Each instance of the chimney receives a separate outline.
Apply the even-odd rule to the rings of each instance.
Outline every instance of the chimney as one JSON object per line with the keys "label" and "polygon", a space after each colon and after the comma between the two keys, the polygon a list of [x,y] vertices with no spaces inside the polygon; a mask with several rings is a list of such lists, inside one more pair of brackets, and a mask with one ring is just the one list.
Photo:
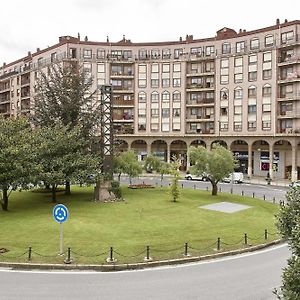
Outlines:
{"label": "chimney", "polygon": [[109,40],[109,36],[106,37],[106,41],[108,44]]}
{"label": "chimney", "polygon": [[40,52],[40,48],[38,48],[37,47],[36,52]]}
{"label": "chimney", "polygon": [[80,42],[80,33],[78,33],[78,39]]}
{"label": "chimney", "polygon": [[88,41],[88,37],[86,35],[84,41],[87,42]]}
{"label": "chimney", "polygon": [[31,56],[31,52],[29,50],[28,52],[28,56]]}
{"label": "chimney", "polygon": [[239,33],[242,33],[242,29],[239,29]]}
{"label": "chimney", "polygon": [[287,21],[289,20],[285,19],[285,23],[289,22]]}
{"label": "chimney", "polygon": [[278,17],[276,20],[276,25],[279,25],[280,23],[280,19]]}
{"label": "chimney", "polygon": [[182,42],[182,37],[181,38],[180,36],[179,41]]}
{"label": "chimney", "polygon": [[3,62],[3,67],[7,66],[6,65],[6,62]]}
{"label": "chimney", "polygon": [[243,29],[244,34],[246,31],[246,29]]}

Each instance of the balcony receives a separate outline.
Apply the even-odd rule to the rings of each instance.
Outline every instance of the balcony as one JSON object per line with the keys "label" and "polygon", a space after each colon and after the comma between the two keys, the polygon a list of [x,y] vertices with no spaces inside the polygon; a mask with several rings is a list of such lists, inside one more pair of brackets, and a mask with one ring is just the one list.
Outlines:
{"label": "balcony", "polygon": [[205,83],[207,84],[187,84],[186,90],[187,92],[204,91],[210,91],[214,90],[214,84],[210,83]]}
{"label": "balcony", "polygon": [[188,77],[194,77],[209,76],[213,76],[215,75],[214,70],[208,71],[203,71],[203,72],[200,70],[191,70],[190,72],[185,75]]}
{"label": "balcony", "polygon": [[112,72],[110,76],[112,79],[117,78],[132,79],[134,79],[134,75],[133,72],[113,72],[113,74]]}
{"label": "balcony", "polygon": [[134,107],[134,100],[126,100],[114,99],[113,102],[113,107]]}
{"label": "balcony", "polygon": [[300,91],[298,91],[294,93],[283,94],[279,95],[278,101],[287,101],[300,100]]}
{"label": "balcony", "polygon": [[281,84],[279,83],[295,82],[300,82],[300,74],[296,71],[294,72],[286,74],[288,75],[283,76],[279,76],[279,78],[278,83]]}
{"label": "balcony", "polygon": [[284,57],[280,57],[279,60],[278,66],[282,66],[295,64],[300,63],[300,55],[288,55]]}

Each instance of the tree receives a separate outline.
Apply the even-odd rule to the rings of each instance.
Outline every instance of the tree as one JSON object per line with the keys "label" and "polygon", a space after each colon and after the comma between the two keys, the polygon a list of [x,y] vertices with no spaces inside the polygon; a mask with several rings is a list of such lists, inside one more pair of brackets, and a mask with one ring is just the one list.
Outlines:
{"label": "tree", "polygon": [[71,128],[80,125],[81,133],[86,139],[90,139],[95,136],[95,130],[97,130],[99,125],[100,115],[99,102],[96,98],[96,90],[92,92],[93,78],[87,73],[82,70],[77,63],[65,63],[63,64],[54,64],[50,66],[48,72],[40,71],[37,83],[37,93],[34,99],[35,101],[33,109],[34,113],[33,118],[34,123],[39,126],[52,126],[53,124],[60,123]]}
{"label": "tree", "polygon": [[234,168],[236,163],[234,158],[232,152],[228,150],[222,146],[218,144],[213,144],[211,151],[201,146],[197,148],[193,146],[189,148],[190,159],[192,164],[193,164],[190,169],[191,173],[196,175],[201,176],[205,175],[212,185],[212,195],[217,195],[218,188],[217,187],[217,183],[234,171]]}
{"label": "tree", "polygon": [[289,246],[292,252],[292,256],[288,260],[288,266],[284,269],[282,277],[283,281],[283,285],[281,286],[280,291],[275,290],[275,293],[278,297],[278,299],[285,299],[289,300],[300,299],[300,191],[299,187],[295,187],[288,191],[286,196],[287,200],[286,204],[281,206],[279,212],[276,217],[277,217],[277,227],[279,231],[283,238],[287,240]]}
{"label": "tree", "polygon": [[[62,124],[70,129],[79,126],[81,136],[90,142],[86,145],[90,150],[98,148],[96,145],[100,143],[96,139],[100,124],[100,102],[96,98],[96,90],[92,91],[93,79],[90,74],[85,72],[76,62],[69,62],[62,64],[54,64],[50,66],[47,73],[40,71],[37,83],[37,93],[34,99],[35,101],[33,109],[34,113],[32,120],[37,127],[52,126],[55,124]],[[67,179],[66,183],[66,194],[70,194],[70,183]]]}
{"label": "tree", "polygon": [[94,155],[84,151],[86,144],[85,139],[81,136],[79,127],[70,128],[61,124],[57,124],[53,126],[39,128],[35,132],[40,142],[37,159],[40,165],[41,170],[39,176],[39,180],[47,183],[51,186],[52,194],[52,202],[56,202],[56,190],[58,185],[63,184],[67,181],[84,181],[84,178],[88,178],[92,174],[97,174],[100,166],[100,159]]}
{"label": "tree", "polygon": [[151,154],[147,156],[144,162],[144,168],[146,172],[152,173],[152,171],[158,171],[160,167],[161,163],[160,158]]}
{"label": "tree", "polygon": [[170,187],[170,192],[173,202],[177,202],[180,196],[180,189],[178,184],[179,178],[179,168],[181,164],[180,160],[174,156],[172,161],[169,166],[169,171],[171,175],[173,175]]}
{"label": "tree", "polygon": [[138,162],[137,155],[132,150],[128,150],[130,151],[122,152],[119,156],[115,161],[115,168],[117,169],[119,173],[123,173],[128,175],[129,176],[130,184],[132,183],[132,178],[136,177],[140,174],[142,173],[142,167],[140,163]]}
{"label": "tree", "polygon": [[4,211],[8,211],[8,206],[9,196],[12,190],[19,188],[27,188],[28,184],[32,182],[36,171],[36,166],[34,163],[36,152],[32,131],[28,121],[22,118],[15,119],[11,118],[5,119],[0,116],[0,187],[2,195],[1,206]]}

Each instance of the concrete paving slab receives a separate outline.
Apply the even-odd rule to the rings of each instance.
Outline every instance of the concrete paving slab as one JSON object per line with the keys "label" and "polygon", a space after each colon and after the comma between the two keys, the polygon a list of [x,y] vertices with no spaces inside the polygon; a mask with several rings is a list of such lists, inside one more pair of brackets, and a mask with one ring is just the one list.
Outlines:
{"label": "concrete paving slab", "polygon": [[218,202],[220,203],[215,203],[203,206],[199,206],[199,208],[202,208],[216,211],[228,213],[233,213],[241,211],[247,209],[251,208],[251,206],[239,204],[227,202]]}

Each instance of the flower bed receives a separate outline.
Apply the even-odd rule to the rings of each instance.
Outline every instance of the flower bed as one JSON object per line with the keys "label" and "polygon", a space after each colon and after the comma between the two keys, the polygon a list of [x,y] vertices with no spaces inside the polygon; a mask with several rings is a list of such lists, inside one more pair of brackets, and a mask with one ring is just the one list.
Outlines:
{"label": "flower bed", "polygon": [[154,188],[154,186],[149,184],[141,183],[143,184],[132,184],[128,186],[129,188],[134,189],[141,189],[150,188]]}

